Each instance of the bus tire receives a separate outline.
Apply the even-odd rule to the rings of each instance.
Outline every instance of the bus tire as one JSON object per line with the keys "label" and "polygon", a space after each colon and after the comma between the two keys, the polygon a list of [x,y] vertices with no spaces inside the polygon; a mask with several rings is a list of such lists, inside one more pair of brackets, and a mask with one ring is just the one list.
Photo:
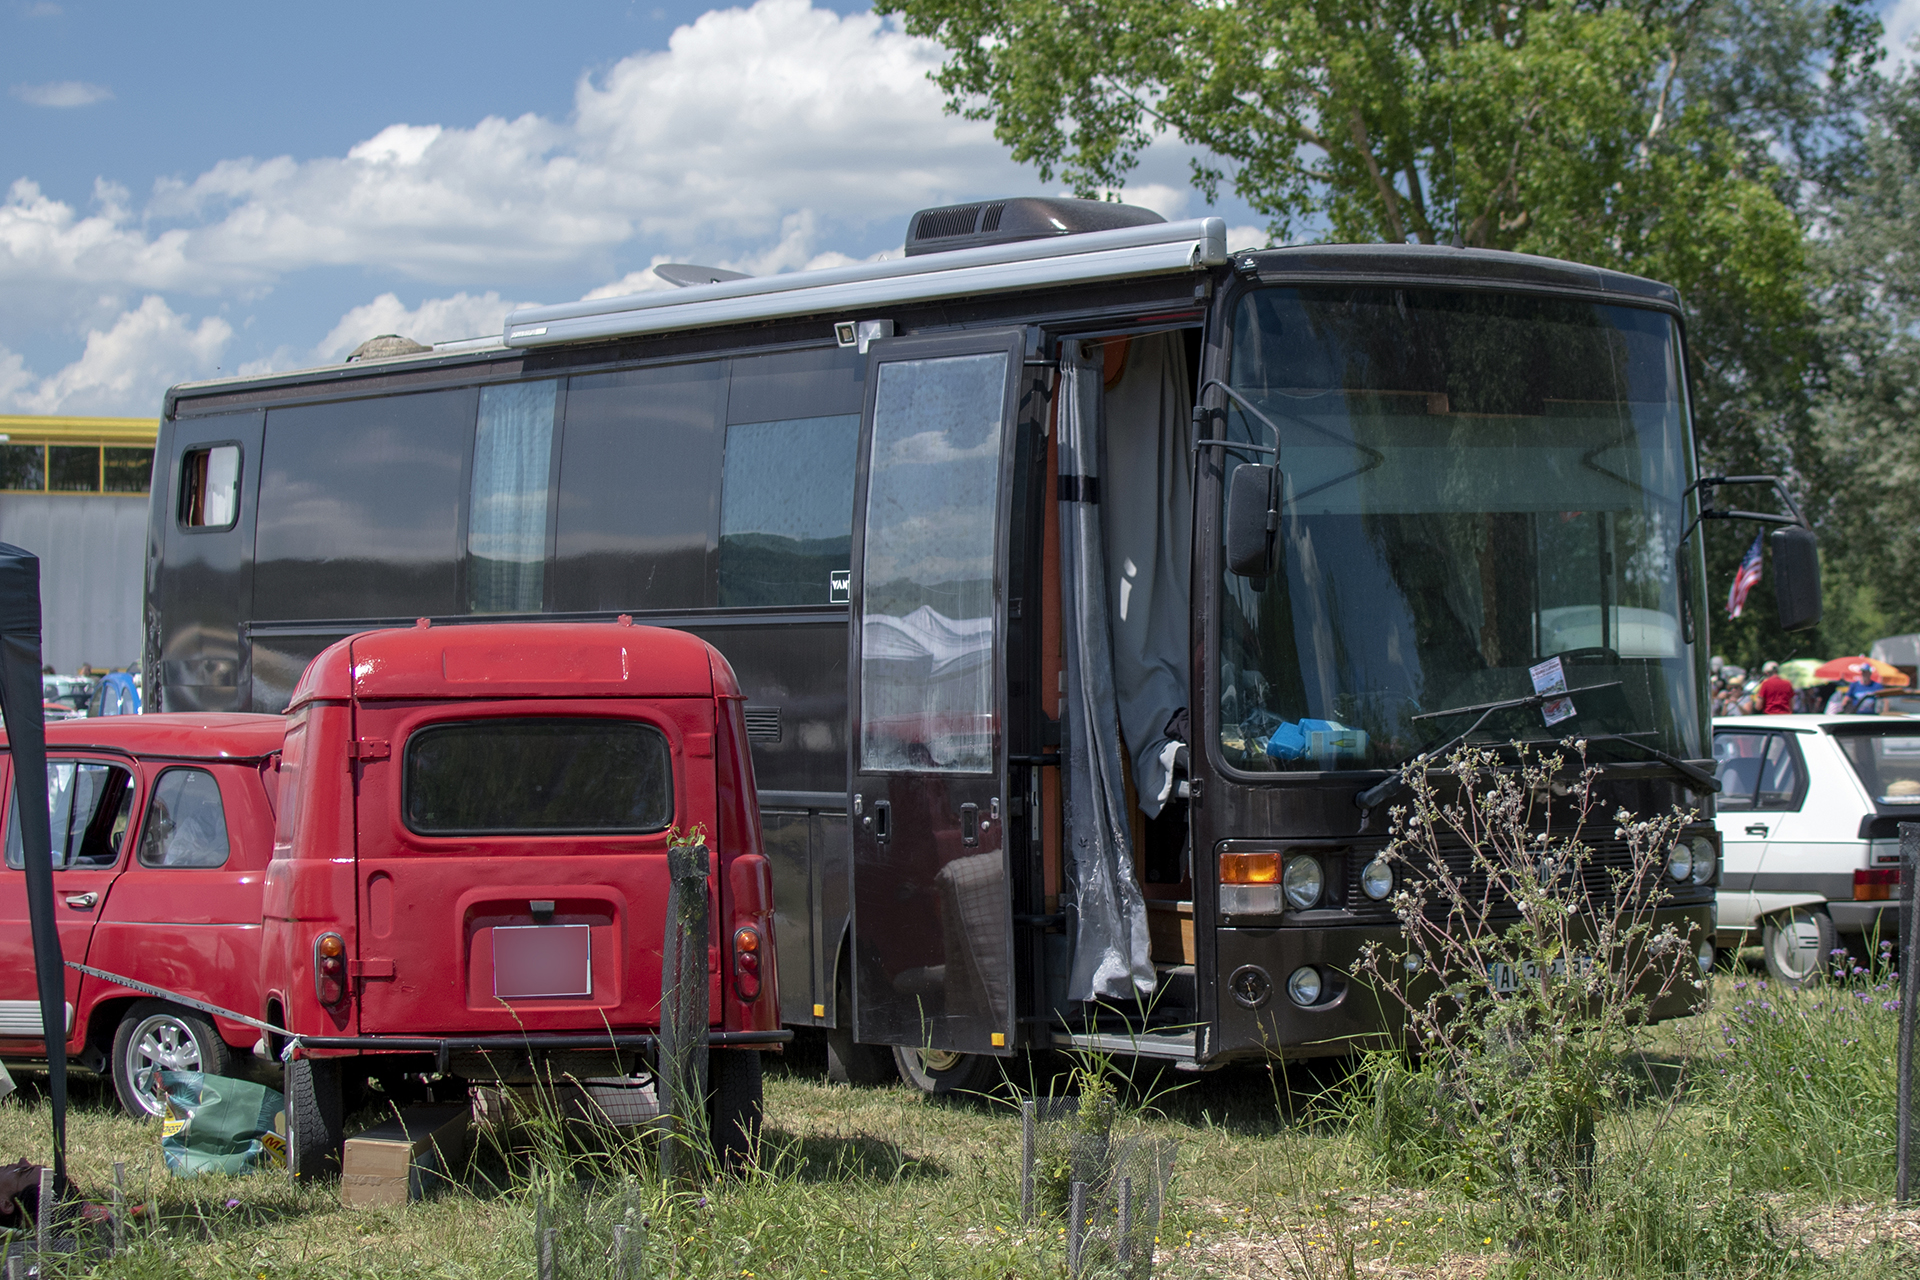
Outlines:
{"label": "bus tire", "polygon": [[300,1058],[285,1063],[283,1076],[287,1130],[287,1160],[289,1175],[297,1181],[319,1180],[338,1172],[344,1138],[344,1118],[340,1060]]}
{"label": "bus tire", "polygon": [[967,1093],[983,1093],[999,1082],[1001,1071],[1000,1060],[992,1056],[897,1046],[892,1051],[900,1076],[910,1085],[928,1096],[944,1096]]}
{"label": "bus tire", "polygon": [[726,1173],[739,1173],[752,1163],[754,1146],[759,1137],[764,1109],[764,1087],[761,1056],[758,1050],[714,1049],[709,1051],[708,1129],[716,1168]]}
{"label": "bus tire", "polygon": [[140,1088],[141,1073],[151,1069],[201,1072],[207,1075],[233,1075],[236,1056],[205,1017],[161,1000],[146,1000],[133,1003],[117,1026],[113,1041],[111,1074],[122,1107],[135,1118],[155,1118],[165,1113],[164,1094],[151,1080],[145,1090]]}

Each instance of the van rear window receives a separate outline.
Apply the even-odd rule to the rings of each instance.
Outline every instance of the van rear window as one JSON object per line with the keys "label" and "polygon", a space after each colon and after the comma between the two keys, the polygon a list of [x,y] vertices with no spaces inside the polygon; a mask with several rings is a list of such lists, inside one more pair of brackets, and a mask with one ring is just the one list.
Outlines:
{"label": "van rear window", "polygon": [[501,718],[431,725],[410,736],[404,753],[403,804],[407,826],[416,833],[438,835],[639,833],[664,830],[673,818],[671,755],[665,736],[652,726],[631,721],[587,718]]}

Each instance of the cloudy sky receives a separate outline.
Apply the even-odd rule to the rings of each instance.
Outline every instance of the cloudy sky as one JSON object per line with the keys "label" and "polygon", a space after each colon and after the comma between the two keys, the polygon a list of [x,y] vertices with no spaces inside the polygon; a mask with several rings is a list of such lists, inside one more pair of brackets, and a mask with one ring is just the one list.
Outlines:
{"label": "cloudy sky", "polygon": [[[940,53],[848,0],[760,0],[750,7],[715,9],[694,0],[565,0],[565,4],[338,0],[322,7],[200,1],[160,6],[86,0],[0,0],[0,412],[153,415],[170,382],[222,373],[292,368],[335,360],[370,335],[396,330],[426,342],[495,332],[510,305],[654,288],[653,262],[696,261],[762,273],[867,257],[897,248],[912,209],[986,195],[1050,194],[1032,172],[1011,164],[985,125],[948,117],[927,75]],[[1185,185],[1186,154],[1172,144],[1151,149],[1126,196],[1173,217],[1219,212],[1246,242],[1257,219],[1236,202],[1209,211]],[[1889,0],[1890,42],[1901,48],[1920,26],[1920,0]]]}

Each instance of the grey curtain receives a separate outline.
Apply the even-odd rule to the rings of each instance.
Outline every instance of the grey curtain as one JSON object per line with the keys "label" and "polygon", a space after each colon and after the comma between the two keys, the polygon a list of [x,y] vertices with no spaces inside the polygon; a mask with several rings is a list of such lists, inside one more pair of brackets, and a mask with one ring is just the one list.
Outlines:
{"label": "grey curtain", "polygon": [[1191,573],[1193,486],[1191,407],[1185,346],[1178,334],[1159,334],[1133,339],[1122,376],[1105,394],[1105,462],[1101,507],[1112,605],[1113,678],[1119,697],[1119,714],[1140,807],[1150,817],[1158,815],[1171,794],[1174,735],[1168,730],[1177,713],[1187,707],[1190,675]]}
{"label": "grey curtain", "polygon": [[1076,905],[1074,947],[1067,995],[1075,1001],[1151,994],[1156,980],[1149,949],[1144,901],[1134,875],[1114,677],[1104,540],[1100,516],[1103,365],[1097,344],[1063,343],[1058,452],[1062,562],[1062,619],[1067,685],[1065,720],[1066,765],[1064,810],[1068,863]]}

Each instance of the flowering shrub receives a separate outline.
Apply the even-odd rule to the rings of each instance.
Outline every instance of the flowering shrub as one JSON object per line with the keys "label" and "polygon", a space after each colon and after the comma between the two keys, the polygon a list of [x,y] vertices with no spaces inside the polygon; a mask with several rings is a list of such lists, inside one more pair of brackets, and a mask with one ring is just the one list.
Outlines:
{"label": "flowering shrub", "polygon": [[1386,859],[1396,874],[1391,904],[1402,930],[1399,948],[1369,947],[1358,973],[1403,1010],[1411,1042],[1424,1056],[1417,1067],[1397,1053],[1371,1057],[1356,1104],[1372,1109],[1372,1148],[1391,1170],[1405,1175],[1470,1178],[1536,1208],[1558,1208],[1588,1185],[1594,1160],[1596,1120],[1606,1108],[1657,1085],[1633,1064],[1650,1008],[1673,994],[1696,995],[1704,985],[1692,959],[1696,940],[1655,916],[1667,897],[1661,882],[1673,845],[1692,815],[1679,811],[1651,818],[1597,812],[1599,769],[1586,760],[1583,742],[1544,753],[1524,747],[1463,747],[1442,763],[1417,758],[1401,774],[1412,801],[1393,809]]}

